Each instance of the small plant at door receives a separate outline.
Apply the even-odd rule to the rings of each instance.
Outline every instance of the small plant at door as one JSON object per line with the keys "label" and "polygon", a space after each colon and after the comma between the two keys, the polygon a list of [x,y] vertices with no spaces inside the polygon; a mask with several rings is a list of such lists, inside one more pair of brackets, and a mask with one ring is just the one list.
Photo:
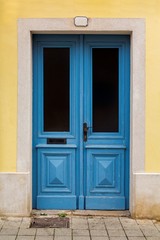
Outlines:
{"label": "small plant at door", "polygon": [[68,215],[66,213],[62,212],[63,213],[59,213],[58,216],[62,218],[66,217]]}

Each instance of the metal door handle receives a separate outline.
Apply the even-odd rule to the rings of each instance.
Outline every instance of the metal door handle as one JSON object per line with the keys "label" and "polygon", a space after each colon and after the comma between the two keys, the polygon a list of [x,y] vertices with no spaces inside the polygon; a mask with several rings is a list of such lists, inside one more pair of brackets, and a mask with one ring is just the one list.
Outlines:
{"label": "metal door handle", "polygon": [[83,124],[83,139],[85,143],[87,140],[88,127],[86,122],[84,123]]}

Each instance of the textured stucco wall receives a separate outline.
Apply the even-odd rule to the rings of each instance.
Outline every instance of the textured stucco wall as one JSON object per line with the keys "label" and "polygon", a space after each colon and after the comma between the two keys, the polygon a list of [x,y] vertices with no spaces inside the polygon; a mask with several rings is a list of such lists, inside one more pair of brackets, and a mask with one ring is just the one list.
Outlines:
{"label": "textured stucco wall", "polygon": [[115,0],[66,0],[68,1],[60,0],[40,0],[42,1],[32,0],[25,1],[21,0],[0,0],[0,31],[1,35],[0,40],[0,87],[1,91],[0,98],[0,167],[0,172],[12,172],[16,171],[16,156],[17,134],[17,18],[52,18],[59,17],[61,18],[68,17],[72,18],[80,15],[90,17],[117,18],[146,18],[146,151],[145,168],[146,172],[160,172],[160,149],[159,145],[160,139],[160,90],[159,72],[160,58],[160,31],[158,30],[160,25],[160,1],[154,0],[123,0],[119,1]]}

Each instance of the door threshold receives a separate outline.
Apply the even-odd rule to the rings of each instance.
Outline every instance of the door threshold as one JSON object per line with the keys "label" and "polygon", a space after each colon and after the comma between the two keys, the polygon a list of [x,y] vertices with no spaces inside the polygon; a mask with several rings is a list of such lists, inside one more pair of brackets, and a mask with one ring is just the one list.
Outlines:
{"label": "door threshold", "polygon": [[103,210],[37,210],[33,209],[31,215],[34,216],[44,216],[59,215],[63,213],[67,215],[68,216],[88,216],[110,217],[130,217],[130,213],[129,210],[119,211],[114,211],[116,210],[111,211]]}

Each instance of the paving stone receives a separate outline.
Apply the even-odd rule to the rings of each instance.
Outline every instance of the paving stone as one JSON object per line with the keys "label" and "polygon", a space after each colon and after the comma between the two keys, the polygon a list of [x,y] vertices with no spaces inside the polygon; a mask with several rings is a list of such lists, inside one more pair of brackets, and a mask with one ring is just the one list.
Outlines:
{"label": "paving stone", "polygon": [[54,229],[52,228],[41,228],[37,229],[36,237],[37,236],[53,236],[54,232]]}
{"label": "paving stone", "polygon": [[3,225],[3,228],[19,228],[20,225],[22,221],[22,218],[19,218],[10,217],[6,218],[6,219]]}
{"label": "paving stone", "polygon": [[114,218],[110,217],[109,218],[105,218],[104,221],[105,224],[107,229],[122,229],[122,226],[118,218]]}
{"label": "paving stone", "polygon": [[155,226],[160,232],[160,223],[155,223],[154,227]]}
{"label": "paving stone", "polygon": [[34,240],[35,237],[33,236],[19,236],[15,239],[18,240]]}
{"label": "paving stone", "polygon": [[132,224],[134,225],[122,225],[124,230],[135,230],[135,231],[140,229],[139,226]]}
{"label": "paving stone", "polygon": [[32,228],[28,229],[20,229],[18,235],[23,236],[34,236],[36,233],[36,229],[32,229],[34,228],[30,229]]}
{"label": "paving stone", "polygon": [[55,235],[54,240],[71,240],[71,236],[56,236]]}
{"label": "paving stone", "polygon": [[90,240],[90,237],[88,236],[73,236],[73,240]]}
{"label": "paving stone", "polygon": [[78,230],[82,229],[81,230],[85,229],[89,229],[88,224],[72,224],[71,228],[74,229],[78,229],[76,230],[80,229]]}
{"label": "paving stone", "polygon": [[87,219],[77,219],[73,218],[72,220],[71,227],[73,229],[88,229],[88,224]]}
{"label": "paving stone", "polygon": [[106,226],[107,230],[115,230],[113,229],[119,230],[123,230],[123,227],[120,225],[113,225],[111,226]]}
{"label": "paving stone", "polygon": [[155,229],[156,230],[146,229],[142,229],[143,234],[147,237],[152,237],[150,236],[155,237],[159,237],[160,239],[160,232],[159,231]]}
{"label": "paving stone", "polygon": [[55,235],[58,236],[56,235],[66,236],[70,236],[71,234],[71,229],[67,228],[69,229],[65,228],[59,228],[55,229]]}
{"label": "paving stone", "polygon": [[106,224],[111,224],[109,223],[114,224],[119,224],[120,222],[118,217],[106,217],[108,218],[104,218],[104,222],[105,220]]}
{"label": "paving stone", "polygon": [[10,229],[6,228],[2,228],[1,232],[0,230],[0,235],[9,235],[7,236],[12,235],[14,235],[12,236],[17,235],[18,231],[19,230],[15,228],[11,229],[13,228]]}
{"label": "paving stone", "polygon": [[145,239],[150,240],[160,240],[160,237],[148,237]]}
{"label": "paving stone", "polygon": [[128,218],[120,218],[120,221],[124,229],[138,229],[139,228],[137,223],[136,220]]}
{"label": "paving stone", "polygon": [[127,238],[125,237],[110,237],[110,240],[127,240]]}
{"label": "paving stone", "polygon": [[100,218],[95,218],[91,219],[88,219],[89,227],[91,229],[105,229],[105,227],[104,220]]}
{"label": "paving stone", "polygon": [[[85,217],[76,217],[74,216],[71,220],[71,229],[67,228],[55,228],[57,229],[49,228],[39,228],[37,229],[33,228],[29,228],[30,224],[30,218],[0,218],[0,240],[62,240],[122,240],[160,240],[160,223],[154,220],[136,220],[124,217],[104,217],[106,218],[98,217],[89,218]],[[72,230],[73,232],[73,239],[72,236]],[[89,226],[91,228],[88,230]],[[17,233],[18,237],[16,238]]]}
{"label": "paving stone", "polygon": [[87,223],[88,219],[85,217],[73,217],[72,220],[72,224],[74,222],[78,223],[83,224]]}
{"label": "paving stone", "polygon": [[136,229],[130,230],[131,229],[126,229],[125,232],[128,237],[143,237],[143,233],[139,230],[134,230]]}
{"label": "paving stone", "polygon": [[131,218],[121,217],[119,219],[121,223],[126,224],[136,224],[136,220]]}
{"label": "paving stone", "polygon": [[109,238],[110,237],[121,237],[125,236],[125,232],[123,230],[119,229],[108,229]]}
{"label": "paving stone", "polygon": [[89,230],[84,230],[86,229],[81,230],[77,230],[73,229],[73,236],[89,236]]}
{"label": "paving stone", "polygon": [[19,228],[21,223],[22,219],[20,221],[18,220],[13,221],[15,220],[8,220],[4,222],[3,227],[4,228]]}
{"label": "paving stone", "polygon": [[16,236],[0,236],[0,240],[15,240],[16,238]]}
{"label": "paving stone", "polygon": [[107,234],[106,230],[96,229],[91,229],[90,232],[91,236],[107,236]]}
{"label": "paving stone", "polygon": [[20,223],[14,223],[8,222],[10,223],[6,222],[8,223],[5,222],[3,226],[3,228],[9,228],[7,229],[14,228],[18,229],[20,227]]}
{"label": "paving stone", "polygon": [[159,230],[155,227],[157,226],[151,225],[152,226],[149,225],[145,226],[147,225],[143,226],[145,225],[139,225],[139,229],[146,231],[145,230],[149,231],[148,230],[152,231],[156,231]]}
{"label": "paving stone", "polygon": [[122,223],[122,228],[130,230],[129,229],[133,230],[132,229],[136,230],[140,228],[139,227],[137,223],[132,223],[134,224],[128,223],[130,224],[124,223]]}
{"label": "paving stone", "polygon": [[45,240],[43,239],[48,240],[53,240],[53,236],[36,236],[35,240]]}
{"label": "paving stone", "polygon": [[[90,239],[95,240],[109,240],[109,238],[107,237],[102,236],[98,237],[96,236],[94,236]],[[117,240],[118,240],[118,239],[117,238]]]}
{"label": "paving stone", "polygon": [[28,216],[28,218],[23,218],[21,223],[20,228],[29,228],[30,226],[31,220]]}
{"label": "paving stone", "polygon": [[149,226],[153,225],[153,221],[152,220],[144,219],[137,219],[136,221],[138,225],[151,225]]}
{"label": "paving stone", "polygon": [[128,237],[129,240],[145,240],[147,238],[143,237]]}

